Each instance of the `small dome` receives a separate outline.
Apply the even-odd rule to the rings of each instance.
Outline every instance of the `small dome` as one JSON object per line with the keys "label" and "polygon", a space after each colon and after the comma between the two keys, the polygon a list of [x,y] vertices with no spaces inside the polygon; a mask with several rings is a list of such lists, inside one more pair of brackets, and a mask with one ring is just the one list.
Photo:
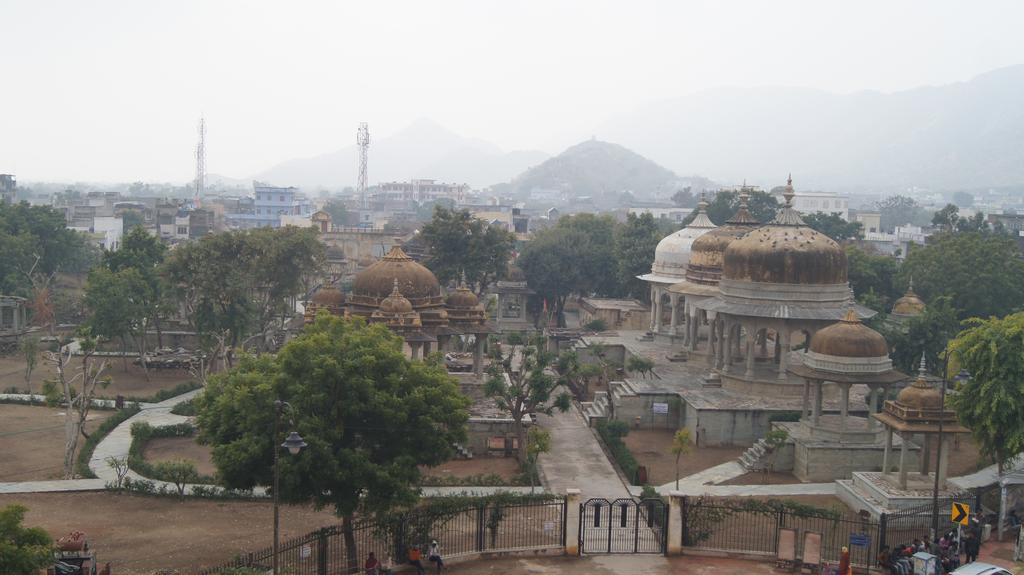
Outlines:
{"label": "small dome", "polygon": [[702,199],[698,206],[698,213],[692,222],[685,227],[663,238],[656,247],[651,273],[656,275],[674,278],[681,280],[685,278],[687,265],[690,260],[692,244],[703,235],[716,228],[715,224],[706,216],[707,202]]}
{"label": "small dome", "polygon": [[748,187],[741,188],[739,211],[723,226],[707,231],[694,240],[690,246],[690,252],[685,274],[685,279],[690,282],[716,286],[721,278],[724,262],[724,254],[729,245],[743,236],[760,224],[749,212],[747,203],[749,198]]}
{"label": "small dome", "polygon": [[385,298],[391,295],[393,284],[397,281],[402,294],[406,297],[415,300],[440,296],[440,284],[432,272],[424,266],[416,262],[404,252],[400,246],[395,245],[382,259],[357,274],[354,279],[352,289],[353,296],[376,298]]}
{"label": "small dome", "polygon": [[413,307],[410,301],[400,293],[398,280],[394,278],[392,292],[385,298],[381,302],[379,306],[379,312],[386,314],[403,314],[413,312]]}
{"label": "small dome", "polygon": [[338,288],[332,285],[327,285],[322,287],[312,296],[311,303],[319,307],[339,307],[345,304],[345,295]]}
{"label": "small dome", "polygon": [[933,388],[925,379],[926,368],[924,355],[922,355],[918,377],[913,384],[901,390],[896,400],[896,403],[908,408],[923,410],[940,410],[944,408],[942,403],[941,390]]}
{"label": "small dome", "polygon": [[455,291],[449,294],[446,300],[446,307],[451,308],[473,308],[480,304],[477,296],[466,286],[465,273],[463,272],[460,283]]}
{"label": "small dome", "polygon": [[839,244],[827,236],[808,227],[792,207],[793,190],[790,178],[784,194],[787,202],[773,222],[749,233],[729,245],[725,252],[723,275],[726,279],[763,283],[815,285],[834,285],[847,283],[847,260],[845,251]]}
{"label": "small dome", "polygon": [[894,303],[891,314],[895,316],[906,317],[912,317],[921,315],[925,311],[926,303],[913,291],[913,281],[911,277],[906,293]]}
{"label": "small dome", "polygon": [[855,311],[851,308],[843,320],[819,330],[812,336],[808,351],[828,356],[846,358],[869,358],[888,357],[889,351],[887,342],[881,334],[860,322]]}

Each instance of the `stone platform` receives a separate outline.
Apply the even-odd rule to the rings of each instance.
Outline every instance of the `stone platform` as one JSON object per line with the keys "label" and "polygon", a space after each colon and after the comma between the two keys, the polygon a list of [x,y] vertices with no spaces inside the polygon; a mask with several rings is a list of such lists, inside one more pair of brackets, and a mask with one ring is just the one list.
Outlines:
{"label": "stone platform", "polygon": [[[900,510],[924,505],[932,501],[934,482],[934,476],[930,474],[908,473],[907,490],[899,489],[896,484],[896,473],[888,473],[888,479],[880,472],[853,472],[851,480],[836,480],[836,495],[845,503],[855,510],[868,510],[876,520],[882,513],[890,513]],[[947,497],[955,494],[956,490],[945,489],[939,491],[939,497]]]}
{"label": "stone platform", "polygon": [[[817,482],[850,478],[856,470],[881,470],[885,446],[884,431],[880,428],[874,429],[869,427],[865,418],[849,416],[844,431],[840,426],[840,415],[822,415],[817,426],[806,420],[795,422],[775,422],[774,427],[786,430],[793,445],[793,474],[802,481]],[[920,448],[912,443],[908,445],[908,465],[916,466]],[[899,447],[900,438],[894,437],[894,446]]]}

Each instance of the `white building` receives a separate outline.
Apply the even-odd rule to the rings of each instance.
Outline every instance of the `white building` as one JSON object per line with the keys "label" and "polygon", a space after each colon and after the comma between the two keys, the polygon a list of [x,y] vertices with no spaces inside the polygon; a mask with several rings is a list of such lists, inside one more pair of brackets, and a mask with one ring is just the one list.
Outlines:
{"label": "white building", "polygon": [[[797,191],[793,201],[793,207],[801,214],[809,214],[820,212],[828,214],[839,213],[841,218],[845,221],[849,221],[849,197],[832,192],[810,191]],[[785,203],[781,193],[776,193],[775,197],[781,203]]]}
{"label": "white building", "polygon": [[630,207],[627,212],[638,217],[649,212],[656,220],[669,220],[679,224],[686,219],[693,210],[692,208],[669,207]]}
{"label": "white building", "polygon": [[78,231],[89,234],[95,243],[105,250],[111,251],[115,251],[119,249],[122,240],[123,232],[123,221],[121,217],[117,216],[95,216],[90,226],[69,226],[69,228]]}

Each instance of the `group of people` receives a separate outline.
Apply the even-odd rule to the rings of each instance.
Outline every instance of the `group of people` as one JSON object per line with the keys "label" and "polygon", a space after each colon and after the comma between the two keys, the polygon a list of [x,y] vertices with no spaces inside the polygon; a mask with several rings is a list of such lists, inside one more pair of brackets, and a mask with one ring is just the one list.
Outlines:
{"label": "group of people", "polygon": [[[364,569],[365,575],[391,575],[392,571],[390,567],[390,559],[382,561],[376,557],[374,552],[370,552],[364,565]],[[409,547],[407,554],[408,556],[408,564],[414,566],[417,571],[417,575],[425,575],[425,568],[422,562],[423,550],[420,546],[413,545]],[[438,541],[434,540],[431,543],[427,552],[428,561],[435,564],[437,574],[441,573],[444,565]]]}
{"label": "group of people", "polygon": [[976,520],[960,534],[954,530],[947,532],[934,543],[926,539],[915,539],[910,544],[899,544],[892,548],[885,545],[877,557],[878,565],[891,575],[914,575],[914,568],[911,557],[919,552],[933,553],[938,559],[941,566],[941,575],[950,573],[961,565],[961,554],[964,558],[963,563],[968,563],[976,561],[980,552],[981,542],[981,531],[975,528]]}

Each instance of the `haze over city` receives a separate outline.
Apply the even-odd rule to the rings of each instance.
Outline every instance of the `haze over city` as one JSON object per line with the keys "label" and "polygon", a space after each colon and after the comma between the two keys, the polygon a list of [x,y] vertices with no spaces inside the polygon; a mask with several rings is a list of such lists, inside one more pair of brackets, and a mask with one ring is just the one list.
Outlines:
{"label": "haze over city", "polygon": [[[866,90],[886,93],[965,81],[985,72],[1022,63],[1024,6],[1017,2],[725,2],[302,2],[20,2],[0,4],[0,19],[8,24],[0,40],[7,86],[0,109],[0,172],[17,173],[22,181],[185,182],[192,178],[196,120],[204,115],[208,123],[208,171],[233,178],[249,178],[285,160],[329,153],[352,145],[357,122],[368,121],[379,140],[424,117],[462,136],[486,141],[505,151],[531,150],[553,155],[584,139],[630,140],[619,128],[634,112],[662,101],[718,88],[799,87],[846,95]],[[620,142],[680,172],[735,177],[741,174],[673,157],[641,142]],[[753,142],[772,142],[776,133],[749,133]]]}

